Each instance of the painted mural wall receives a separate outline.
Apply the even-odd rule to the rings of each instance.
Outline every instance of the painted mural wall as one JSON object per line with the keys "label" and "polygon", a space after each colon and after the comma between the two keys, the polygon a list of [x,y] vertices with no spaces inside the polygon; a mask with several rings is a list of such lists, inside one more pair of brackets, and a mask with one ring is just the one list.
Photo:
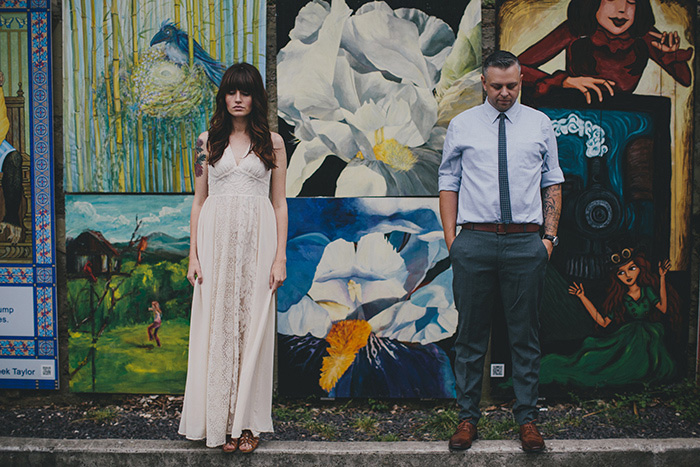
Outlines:
{"label": "painted mural wall", "polygon": [[278,380],[280,393],[295,396],[317,395],[328,397],[423,397],[445,398],[454,397],[454,379],[449,356],[457,323],[457,314],[451,292],[452,273],[439,219],[437,198],[299,198],[289,200],[290,225],[287,258],[289,277],[278,293]]}
{"label": "painted mural wall", "polygon": [[52,143],[51,45],[49,39],[49,1],[0,1],[0,84],[0,365],[0,388],[58,389],[55,268],[56,264]]}
{"label": "painted mural wall", "polygon": [[446,128],[452,117],[482,101],[480,80],[481,50],[480,5],[478,1],[441,2],[437,1],[353,2],[316,0],[278,3],[278,104],[281,128],[289,131],[290,155],[287,190],[288,196],[326,196],[349,197],[380,196],[437,196],[437,174]]}
{"label": "painted mural wall", "polygon": [[163,1],[108,0],[98,1],[68,0],[63,3],[65,149],[65,188],[67,192],[193,192],[192,157],[197,136],[205,130],[213,109],[213,98],[225,68],[236,62],[247,61],[265,70],[266,16],[265,1],[256,0],[246,1],[181,0]]}
{"label": "painted mural wall", "polygon": [[278,294],[278,392],[289,396],[454,398],[454,376],[451,365],[451,348],[457,320],[451,289],[452,276],[439,218],[437,176],[444,136],[451,117],[481,102],[481,4],[477,1],[380,1],[306,0],[277,3],[278,76],[278,110],[280,131],[287,142],[289,161],[287,188],[289,210],[288,279]]}
{"label": "painted mural wall", "polygon": [[[189,218],[194,180],[195,143],[198,135],[207,129],[216,91],[226,67],[244,60],[265,71],[266,7],[265,0],[201,0],[143,1],[121,0],[100,1],[68,0],[63,2],[64,78],[64,186],[66,193],[66,241],[68,280],[69,348],[70,388],[77,392],[181,393],[184,389],[192,289],[186,278],[189,243]],[[156,314],[162,314],[161,326],[156,324]]]}
{"label": "painted mural wall", "polygon": [[[693,31],[694,3],[682,1],[648,1],[584,0],[548,1],[506,0],[498,11],[499,45],[518,54],[524,69],[522,101],[545,112],[552,120],[559,147],[560,163],[566,179],[563,188],[564,203],[559,233],[561,239],[548,268],[540,321],[543,353],[540,378],[543,392],[581,388],[608,387],[669,382],[684,375],[687,335],[690,175],[692,130]],[[492,376],[509,376],[509,358],[504,334],[495,337],[492,362],[506,371],[492,371]],[[498,388],[509,387],[508,379],[494,379]]]}
{"label": "painted mural wall", "polygon": [[[187,367],[187,349],[192,288],[186,278],[189,249],[189,217],[192,195],[96,195],[67,195],[66,200],[66,243],[68,283],[67,308],[70,334],[69,349],[71,390],[79,392],[183,393]],[[158,329],[153,325],[156,308],[162,313],[162,324]]]}

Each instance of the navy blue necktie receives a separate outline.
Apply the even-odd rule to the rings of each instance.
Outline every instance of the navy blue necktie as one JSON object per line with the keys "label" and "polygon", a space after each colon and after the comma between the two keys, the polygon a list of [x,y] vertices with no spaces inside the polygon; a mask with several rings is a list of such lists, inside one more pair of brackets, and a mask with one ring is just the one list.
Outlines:
{"label": "navy blue necktie", "polygon": [[498,145],[498,164],[499,186],[501,217],[501,222],[506,223],[511,223],[512,219],[508,180],[507,151],[505,125],[506,113],[499,113],[499,120]]}

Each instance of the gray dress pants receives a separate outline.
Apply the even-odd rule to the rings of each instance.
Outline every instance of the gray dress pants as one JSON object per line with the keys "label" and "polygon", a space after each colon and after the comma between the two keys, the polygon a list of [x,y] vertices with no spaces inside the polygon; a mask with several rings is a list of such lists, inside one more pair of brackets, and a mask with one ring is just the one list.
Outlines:
{"label": "gray dress pants", "polygon": [[455,349],[456,356],[454,365],[457,401],[461,408],[460,420],[471,418],[475,425],[481,416],[479,408],[484,361],[489,339],[494,300],[501,300],[506,320],[513,366],[512,373],[516,402],[513,411],[516,422],[520,424],[537,419],[537,407],[540,357],[539,334],[539,309],[548,257],[547,251],[538,233],[524,233],[502,234],[462,229],[450,249],[450,257],[454,275],[453,286],[455,302],[459,315]]}

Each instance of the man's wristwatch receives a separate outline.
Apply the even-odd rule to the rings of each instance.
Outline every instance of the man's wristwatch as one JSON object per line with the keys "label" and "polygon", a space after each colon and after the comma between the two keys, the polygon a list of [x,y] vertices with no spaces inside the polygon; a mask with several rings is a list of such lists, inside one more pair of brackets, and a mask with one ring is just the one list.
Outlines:
{"label": "man's wristwatch", "polygon": [[542,238],[543,239],[549,240],[552,244],[554,248],[555,247],[559,244],[559,238],[560,237],[546,234],[544,234]]}

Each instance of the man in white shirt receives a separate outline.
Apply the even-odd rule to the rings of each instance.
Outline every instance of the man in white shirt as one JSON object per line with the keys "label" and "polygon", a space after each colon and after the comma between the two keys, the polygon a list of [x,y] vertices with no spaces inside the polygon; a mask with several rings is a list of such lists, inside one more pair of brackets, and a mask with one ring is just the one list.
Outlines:
{"label": "man in white shirt", "polygon": [[[546,268],[551,252],[558,242],[556,235],[561,208],[561,183],[565,180],[559,165],[556,141],[549,117],[518,102],[522,76],[517,58],[509,52],[499,50],[484,60],[482,82],[487,95],[486,103],[462,113],[452,120],[447,132],[439,174],[440,212],[454,275],[453,289],[459,318],[455,349],[455,372],[458,402],[461,408],[459,425],[449,444],[450,450],[468,449],[477,435],[483,366],[489,338],[492,312],[495,296],[502,302],[508,329],[513,365],[513,382],[516,398],[513,413],[519,425],[522,448],[529,453],[544,450],[544,441],[536,428],[540,349],[538,312]],[[456,235],[457,224],[461,226],[460,234]],[[539,235],[543,225],[544,237]]]}

